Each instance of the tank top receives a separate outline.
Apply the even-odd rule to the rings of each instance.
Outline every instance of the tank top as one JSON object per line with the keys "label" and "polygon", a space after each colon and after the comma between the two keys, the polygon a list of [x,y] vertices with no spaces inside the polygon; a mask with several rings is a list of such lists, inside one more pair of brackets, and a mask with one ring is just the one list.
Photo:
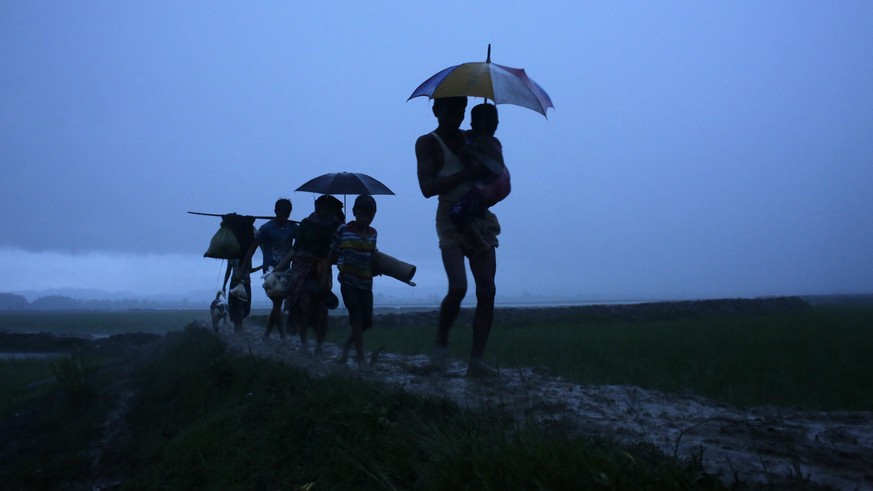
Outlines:
{"label": "tank top", "polygon": [[[443,164],[437,174],[438,178],[454,174],[463,170],[465,166],[461,158],[450,150],[440,137],[434,131],[432,134],[441,147],[443,155]],[[439,195],[440,200],[456,201],[474,186],[471,179],[460,183],[447,191]]]}

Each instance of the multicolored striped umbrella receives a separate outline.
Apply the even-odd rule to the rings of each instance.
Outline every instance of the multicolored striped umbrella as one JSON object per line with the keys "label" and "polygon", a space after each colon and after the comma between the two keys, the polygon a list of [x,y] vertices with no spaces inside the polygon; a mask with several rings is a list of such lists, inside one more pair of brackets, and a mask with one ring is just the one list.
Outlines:
{"label": "multicolored striped umbrella", "polygon": [[487,61],[483,62],[471,62],[446,68],[429,78],[418,87],[407,100],[421,96],[436,98],[461,96],[480,97],[491,100],[496,104],[510,104],[528,108],[546,116],[547,108],[554,108],[549,96],[538,84],[528,77],[524,69],[508,67],[490,62],[490,46],[489,44]]}

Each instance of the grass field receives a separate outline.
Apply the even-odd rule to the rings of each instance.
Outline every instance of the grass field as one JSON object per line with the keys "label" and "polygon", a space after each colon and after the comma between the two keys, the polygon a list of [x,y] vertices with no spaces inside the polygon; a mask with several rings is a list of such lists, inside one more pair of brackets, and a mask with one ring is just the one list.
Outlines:
{"label": "grass field", "polygon": [[[525,431],[494,415],[468,413],[444,402],[421,400],[396,388],[373,386],[338,376],[317,380],[279,363],[250,356],[231,356],[207,330],[182,329],[193,320],[206,320],[206,313],[145,311],[124,313],[45,313],[0,315],[0,330],[97,334],[136,332],[170,333],[162,349],[138,365],[130,382],[137,390],[125,423],[131,428],[127,446],[110,450],[99,467],[82,450],[99,437],[117,397],[109,392],[127,362],[122,356],[89,360],[101,368],[93,381],[89,370],[65,361],[66,381],[27,389],[31,383],[52,378],[58,360],[7,360],[0,362],[0,422],[15,445],[1,453],[0,479],[11,489],[52,489],[108,472],[123,476],[121,489],[723,489],[722,483],[705,474],[694,459],[678,461],[644,446],[618,446],[606,441],[568,440],[559,433]],[[563,376],[582,383],[636,385],[670,391],[691,391],[740,405],[773,404],[818,408],[871,410],[873,399],[868,382],[873,366],[866,356],[873,345],[873,306],[828,305],[792,313],[623,320],[556,316],[546,321],[532,317],[495,325],[488,351],[489,361],[499,366],[547,366]],[[434,333],[432,322],[418,322],[408,326],[376,326],[364,336],[369,350],[383,344],[391,351],[414,353],[429,351]],[[459,325],[451,335],[454,355],[463,357],[469,349],[470,328]],[[330,330],[331,339],[338,342],[348,333],[343,328]],[[260,329],[261,312],[252,318],[249,328]],[[767,489],[803,489],[794,485]]]}
{"label": "grass field", "polygon": [[401,389],[369,384],[338,375],[317,380],[284,364],[252,356],[230,355],[207,329],[189,329],[170,335],[158,351],[136,367],[130,382],[138,390],[125,419],[129,436],[123,447],[107,449],[95,467],[82,448],[101,435],[99,413],[111,410],[110,381],[118,378],[119,367],[107,365],[89,399],[80,399],[72,406],[50,394],[39,398],[40,407],[26,428],[16,428],[19,434],[11,437],[20,448],[4,456],[0,476],[6,489],[88,489],[98,479],[122,490],[183,489],[391,490],[664,489],[724,489],[718,480],[704,473],[696,460],[682,461],[660,454],[647,445],[618,446],[606,441],[567,438],[560,432],[524,430],[496,414],[470,413],[446,401],[414,397]]}
{"label": "grass field", "polygon": [[0,415],[5,413],[18,402],[25,398],[32,397],[49,390],[54,385],[51,367],[51,361],[44,359],[11,359],[7,360],[0,360]]}
{"label": "grass field", "polygon": [[94,335],[105,336],[124,333],[139,332],[163,334],[168,331],[181,330],[194,320],[209,321],[209,310],[142,310],[140,311],[22,311],[0,312],[0,331],[39,333],[43,332],[64,335],[70,334],[84,336]]}
{"label": "grass field", "polygon": [[[547,323],[529,319],[509,326],[494,325],[486,354],[489,363],[502,367],[544,366],[575,382],[591,384],[628,384],[670,392],[688,391],[740,406],[769,404],[828,410],[838,409],[873,410],[873,386],[866,382],[873,373],[873,358],[869,355],[873,342],[873,306],[822,306],[799,312],[759,316],[741,316],[624,321],[581,321],[573,318],[555,319]],[[410,353],[428,352],[436,332],[433,326],[381,329],[377,326],[365,334],[365,345],[371,349],[384,344],[391,351]],[[454,355],[462,357],[469,352],[471,329],[460,325],[453,330],[450,342]],[[346,333],[338,332],[333,339],[338,340]]]}
{"label": "grass field", "polygon": [[[868,355],[873,342],[873,303],[833,304],[780,314],[716,316],[626,320],[557,316],[546,321],[529,316],[511,322],[495,323],[486,354],[489,362],[499,367],[543,366],[579,384],[627,384],[669,392],[689,391],[739,406],[770,404],[815,409],[873,410],[873,387],[866,382],[873,370],[873,358]],[[180,330],[193,321],[208,321],[208,313],[199,311],[139,311],[131,312],[54,312],[0,313],[0,330],[19,332],[45,332],[105,335],[132,332],[162,333]],[[378,317],[374,327],[365,334],[365,346],[370,349],[385,345],[387,350],[410,354],[429,352],[436,332],[433,322],[419,322],[404,326],[380,327]],[[459,322],[449,339],[454,355],[462,358],[470,351],[470,325]],[[341,342],[347,334],[345,327],[331,329],[328,341]],[[249,318],[249,329],[261,329],[258,323],[265,321],[262,311]],[[1,372],[20,372],[0,366]],[[20,383],[30,383],[34,377],[27,377]]]}

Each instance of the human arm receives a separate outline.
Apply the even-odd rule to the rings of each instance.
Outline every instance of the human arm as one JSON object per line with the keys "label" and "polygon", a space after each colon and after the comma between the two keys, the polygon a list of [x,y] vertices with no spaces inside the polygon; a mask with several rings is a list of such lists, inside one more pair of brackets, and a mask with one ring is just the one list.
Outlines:
{"label": "human arm", "polygon": [[442,158],[442,150],[432,135],[428,134],[418,138],[415,145],[415,150],[417,162],[417,172],[421,193],[427,198],[446,192],[461,183],[473,179],[481,171],[474,167],[468,167],[454,174],[446,176],[438,176]]}
{"label": "human arm", "polygon": [[222,291],[226,291],[228,281],[231,275],[232,269],[231,262],[229,259],[228,261],[222,288]]}

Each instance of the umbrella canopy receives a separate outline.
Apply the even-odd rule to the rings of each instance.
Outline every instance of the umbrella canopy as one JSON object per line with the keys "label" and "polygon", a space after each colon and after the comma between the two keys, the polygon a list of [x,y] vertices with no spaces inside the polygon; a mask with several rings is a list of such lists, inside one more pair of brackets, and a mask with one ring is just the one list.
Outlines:
{"label": "umbrella canopy", "polygon": [[464,96],[481,97],[492,100],[495,104],[510,104],[528,108],[546,116],[547,108],[554,108],[549,96],[538,84],[528,77],[524,69],[508,67],[490,62],[490,46],[489,44],[487,61],[483,62],[471,62],[449,67],[432,76],[417,87],[408,100],[421,96],[433,98]]}
{"label": "umbrella canopy", "polygon": [[296,189],[296,191],[306,191],[323,194],[380,195],[394,195],[395,193],[382,183],[374,178],[362,173],[338,172],[340,173],[330,173],[319,176],[305,183]]}

